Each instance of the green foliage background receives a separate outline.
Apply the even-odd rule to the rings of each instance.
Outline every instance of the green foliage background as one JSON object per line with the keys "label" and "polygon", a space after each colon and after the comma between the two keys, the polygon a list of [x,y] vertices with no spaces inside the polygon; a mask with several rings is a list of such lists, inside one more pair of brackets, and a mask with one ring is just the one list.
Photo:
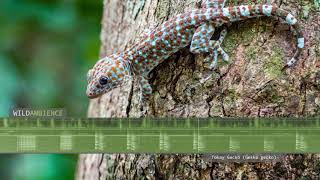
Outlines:
{"label": "green foliage background", "polygon": [[98,0],[21,0],[0,0],[0,82],[1,86],[0,91],[0,116],[7,116],[11,107],[37,107],[41,108],[52,107],[66,108],[69,116],[85,116],[87,111],[88,100],[85,94],[87,70],[97,61],[99,53],[99,44],[100,24],[102,13],[102,1]]}
{"label": "green foliage background", "polygon": [[[102,13],[102,0],[0,0],[0,116],[5,117],[9,115],[9,110],[14,107],[43,108],[66,108],[68,116],[86,116],[88,103],[88,100],[85,94],[86,84],[86,75],[87,71],[97,60],[99,56],[99,45],[100,24]],[[54,154],[44,155],[29,154],[27,155],[0,155],[0,179],[31,180],[36,180],[73,179],[76,165],[77,155],[58,155]]]}

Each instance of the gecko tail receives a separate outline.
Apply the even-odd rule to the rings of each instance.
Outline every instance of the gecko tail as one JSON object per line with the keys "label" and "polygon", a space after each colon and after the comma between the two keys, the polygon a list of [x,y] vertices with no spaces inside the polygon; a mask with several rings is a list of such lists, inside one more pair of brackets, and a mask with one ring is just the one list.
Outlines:
{"label": "gecko tail", "polygon": [[289,67],[295,64],[297,61],[305,45],[305,40],[299,23],[297,19],[292,15],[288,12],[282,9],[278,8],[277,11],[277,16],[281,17],[283,19],[290,25],[291,25],[296,35],[297,39],[297,47],[296,51],[291,59],[287,64]]}
{"label": "gecko tail", "polygon": [[294,65],[297,61],[300,54],[305,45],[305,40],[303,36],[303,34],[298,21],[293,15],[274,4],[273,5],[267,4],[263,4],[259,5],[244,5],[232,7],[223,8],[222,16],[226,17],[230,17],[231,22],[233,21],[244,20],[244,19],[257,17],[264,16],[269,16],[278,17],[282,19],[293,28],[293,30],[297,38],[297,49],[292,58],[287,62],[286,66],[288,67]]}
{"label": "gecko tail", "polygon": [[286,23],[290,25],[292,27],[295,34],[297,38],[297,47],[296,51],[291,59],[287,62],[286,66],[289,67],[295,64],[297,61],[305,45],[305,41],[300,25],[298,21],[293,15],[286,11],[280,8],[275,5],[270,5],[264,4],[266,5],[258,5],[255,10],[259,9],[263,16],[273,16],[278,17],[286,21]]}

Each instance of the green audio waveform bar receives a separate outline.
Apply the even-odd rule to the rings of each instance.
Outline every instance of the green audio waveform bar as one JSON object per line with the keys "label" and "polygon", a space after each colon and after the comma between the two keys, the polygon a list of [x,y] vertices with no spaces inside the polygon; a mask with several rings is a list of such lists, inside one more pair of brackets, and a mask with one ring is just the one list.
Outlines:
{"label": "green audio waveform bar", "polygon": [[192,153],[231,152],[278,153],[309,153],[320,152],[320,118],[290,119],[225,119],[221,118],[201,119],[196,118],[192,119],[175,119],[171,118],[161,119],[147,119],[73,119],[57,120],[25,119],[0,119],[0,153],[79,153],[104,152],[113,153],[117,152],[126,153]]}

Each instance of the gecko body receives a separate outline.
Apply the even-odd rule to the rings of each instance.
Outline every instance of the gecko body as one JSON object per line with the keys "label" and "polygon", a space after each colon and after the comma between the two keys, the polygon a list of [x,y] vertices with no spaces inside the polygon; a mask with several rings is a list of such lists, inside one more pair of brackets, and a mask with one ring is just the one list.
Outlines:
{"label": "gecko body", "polygon": [[216,28],[228,23],[263,16],[272,16],[281,18],[289,24],[294,30],[297,37],[297,49],[292,58],[286,64],[287,67],[292,65],[296,62],[301,51],[304,46],[304,40],[303,35],[297,20],[293,15],[275,5],[270,5],[266,4],[260,5],[245,5],[229,7],[224,7],[224,1],[210,0],[206,0],[203,8],[178,15],[174,18],[164,23],[147,34],[143,40],[137,43],[127,50],[105,57],[98,61],[93,68],[89,71],[87,76],[88,80],[87,95],[90,98],[94,98],[109,91],[122,84],[125,77],[135,75],[139,81],[141,93],[140,99],[142,103],[146,101],[152,92],[152,88],[148,81],[148,73],[172,54],[189,45],[191,53],[209,53],[212,69],[216,66],[219,53],[224,61],[228,61],[229,57],[226,52],[222,49],[221,44],[227,33],[226,29],[223,29],[218,40],[210,40]]}

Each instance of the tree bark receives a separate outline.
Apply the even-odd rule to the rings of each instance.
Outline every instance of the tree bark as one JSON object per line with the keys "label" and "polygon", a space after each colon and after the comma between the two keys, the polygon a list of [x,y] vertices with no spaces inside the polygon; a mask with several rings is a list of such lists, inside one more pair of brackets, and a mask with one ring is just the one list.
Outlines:
{"label": "tree bark", "polygon": [[[209,69],[209,65],[203,62],[206,55],[194,55],[190,53],[188,47],[184,48],[153,70],[150,81],[153,88],[153,94],[149,101],[150,110],[146,116],[161,117],[261,117],[305,117],[320,115],[320,19],[319,4],[315,1],[276,0],[271,2],[289,11],[300,20],[306,40],[306,46],[296,65],[282,73],[281,68],[293,54],[296,40],[288,25],[279,19],[265,18],[252,19],[232,24],[229,28],[227,36],[222,46],[230,56],[230,63],[223,63],[220,59],[218,69],[215,73]],[[301,155],[288,155],[286,160],[280,163],[205,163],[199,155],[106,154],[94,155],[85,155],[80,155],[78,166],[77,179],[201,179],[218,178],[271,179],[278,178],[293,179],[301,177],[320,178],[320,156],[315,154]],[[178,14],[200,7],[201,0],[105,0],[101,37],[102,44],[101,51],[101,57],[112,53],[117,50],[123,50],[139,40],[139,34],[143,33],[145,29],[151,26],[157,26]],[[139,89],[135,79],[97,99],[91,100],[88,113],[88,117],[137,117],[140,113],[138,106]],[[198,85],[200,79],[207,77],[213,73],[213,77],[203,84]],[[229,1],[227,5],[248,4],[249,1],[237,2]]]}

